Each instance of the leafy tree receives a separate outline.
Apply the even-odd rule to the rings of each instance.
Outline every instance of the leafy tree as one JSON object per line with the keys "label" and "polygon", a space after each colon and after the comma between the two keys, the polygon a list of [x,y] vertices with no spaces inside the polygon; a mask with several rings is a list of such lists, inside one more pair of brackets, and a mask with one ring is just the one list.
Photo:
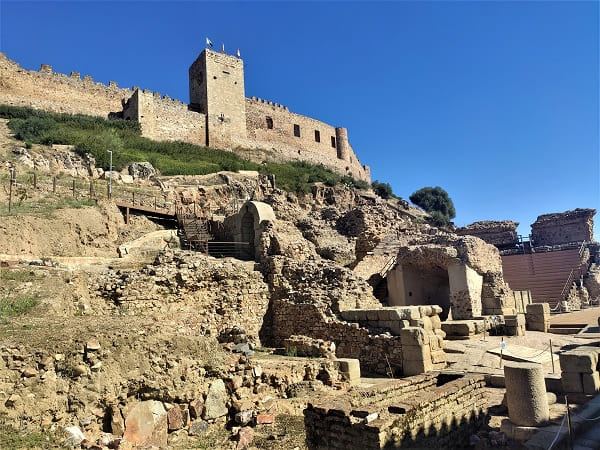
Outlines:
{"label": "leafy tree", "polygon": [[371,184],[371,186],[376,195],[377,195],[384,199],[388,199],[394,197],[391,185],[388,183],[379,182],[378,180],[374,180]]}
{"label": "leafy tree", "polygon": [[435,187],[425,187],[414,192],[409,198],[411,202],[420,207],[430,214],[436,223],[443,224],[447,224],[457,215],[452,201],[447,192],[439,186]]}

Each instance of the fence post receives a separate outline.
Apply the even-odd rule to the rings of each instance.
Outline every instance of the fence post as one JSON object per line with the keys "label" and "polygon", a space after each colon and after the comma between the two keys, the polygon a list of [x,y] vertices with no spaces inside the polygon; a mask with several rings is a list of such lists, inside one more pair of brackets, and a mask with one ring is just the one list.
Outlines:
{"label": "fence post", "polygon": [[76,195],[76,185],[75,180],[73,177],[72,183],[72,187],[73,197],[77,196]]}
{"label": "fence post", "polygon": [[132,204],[135,205],[135,191],[133,191],[132,194]]}
{"label": "fence post", "polygon": [[11,168],[10,170],[9,187],[9,198],[8,211],[10,214],[12,207],[12,201],[13,183],[14,169]]}
{"label": "fence post", "polygon": [[57,193],[56,192],[56,176],[54,176],[53,179],[53,194]]}
{"label": "fence post", "polygon": [[565,400],[567,411],[567,424],[568,428],[569,440],[570,448],[573,449],[573,437],[572,426],[571,421],[569,404],[568,397],[569,396],[565,395]]}
{"label": "fence post", "polygon": [[92,199],[94,191],[93,190],[93,182],[94,181],[90,180],[89,191],[90,200]]}
{"label": "fence post", "polygon": [[554,375],[555,371],[555,364],[553,356],[553,348],[552,339],[550,339],[549,342],[550,349],[550,353],[552,364],[552,372]]}
{"label": "fence post", "polygon": [[37,189],[37,172],[34,172],[33,177],[33,188],[36,189]]}

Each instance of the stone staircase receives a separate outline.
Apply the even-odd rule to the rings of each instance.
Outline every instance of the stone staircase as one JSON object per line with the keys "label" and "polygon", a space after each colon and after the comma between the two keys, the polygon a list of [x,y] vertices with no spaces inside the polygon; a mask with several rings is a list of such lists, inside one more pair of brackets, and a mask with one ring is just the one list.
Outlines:
{"label": "stone staircase", "polygon": [[191,214],[178,211],[176,215],[181,239],[183,244],[189,248],[205,252],[208,252],[208,242],[213,239],[212,235],[208,232],[207,219],[194,213]]}

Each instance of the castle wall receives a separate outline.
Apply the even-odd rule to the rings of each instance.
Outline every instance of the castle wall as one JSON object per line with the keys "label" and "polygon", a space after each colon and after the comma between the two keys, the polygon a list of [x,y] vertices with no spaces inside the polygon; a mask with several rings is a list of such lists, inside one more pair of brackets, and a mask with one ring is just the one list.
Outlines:
{"label": "castle wall", "polygon": [[123,118],[140,122],[142,129],[142,134],[146,137],[161,141],[181,141],[206,146],[206,115],[189,110],[187,105],[176,99],[171,99],[167,96],[162,97],[159,93],[136,89],[124,108],[123,113]]}
{"label": "castle wall", "polygon": [[[253,98],[245,99],[243,61],[233,56],[207,50],[190,66],[190,106],[177,100],[146,90],[119,88],[115,82],[110,82],[108,86],[94,81],[89,75],[82,79],[79,73],[69,75],[54,73],[50,66],[43,65],[38,72],[26,70],[0,52],[0,103],[63,113],[82,114],[104,117],[117,116],[140,122],[143,136],[160,141],[181,141],[229,150],[248,149],[243,156],[262,160],[266,159],[278,162],[291,161],[305,161],[315,164],[321,164],[341,174],[349,175],[355,178],[370,181],[370,168],[361,164],[348,141],[346,129],[333,127],[317,120],[291,112],[285,107]],[[267,116],[271,120],[272,128],[267,125]]]}
{"label": "castle wall", "polygon": [[94,82],[92,78],[87,76],[82,80],[79,73],[72,72],[70,76],[52,72],[52,67],[44,64],[38,72],[23,69],[19,64],[7,58],[4,53],[0,53],[0,103],[17,106],[21,106],[63,113],[82,114],[105,117],[112,113],[119,113],[122,109],[122,100],[129,98],[132,94],[132,90],[118,88],[115,82],[110,82],[109,86]]}
{"label": "castle wall", "polygon": [[[302,160],[317,164],[322,164],[335,170],[340,173],[350,175],[358,179],[370,181],[370,168],[361,165],[347,139],[347,131],[342,128],[336,128],[317,120],[291,112],[286,107],[259,99],[246,98],[246,120],[248,144],[263,148],[275,150],[282,160]],[[317,130],[319,142],[316,135]]]}

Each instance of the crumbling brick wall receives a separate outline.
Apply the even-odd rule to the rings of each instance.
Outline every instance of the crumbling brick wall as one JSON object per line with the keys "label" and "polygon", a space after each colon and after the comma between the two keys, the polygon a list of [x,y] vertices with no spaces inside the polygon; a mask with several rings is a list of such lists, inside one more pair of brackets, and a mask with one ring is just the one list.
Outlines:
{"label": "crumbling brick wall", "polygon": [[532,231],[532,239],[535,246],[554,245],[587,241],[588,242],[593,241],[593,217],[596,213],[596,209],[577,209],[561,213],[544,214],[538,217],[531,227]]}
{"label": "crumbling brick wall", "polygon": [[399,380],[391,381],[383,387],[377,386],[309,403],[304,412],[308,448],[312,450],[334,448],[352,448],[371,449],[408,447],[413,448],[457,448],[457,443],[467,443],[471,434],[485,421],[487,413],[484,376],[480,375],[467,376],[444,383],[443,379],[428,375],[420,375]]}
{"label": "crumbling brick wall", "polygon": [[476,222],[456,230],[456,234],[461,235],[469,235],[477,237],[485,241],[486,243],[494,245],[500,248],[508,248],[516,246],[518,242],[517,231],[518,223],[508,220],[506,221],[482,221]]}
{"label": "crumbling brick wall", "polygon": [[275,300],[272,305],[272,346],[284,347],[286,338],[292,335],[305,335],[310,337],[334,342],[336,346],[336,356],[343,358],[356,358],[360,360],[362,370],[366,372],[383,374],[387,373],[390,367],[395,374],[401,374],[403,365],[401,338],[384,334],[376,335],[371,335],[368,329],[349,323],[325,317],[315,304],[297,304],[282,300]]}
{"label": "crumbling brick wall", "polygon": [[112,271],[98,279],[90,288],[112,302],[122,313],[146,316],[152,316],[158,313],[169,314],[187,324],[199,334],[214,336],[227,340],[230,336],[243,334],[243,339],[258,343],[260,334],[267,333],[263,328],[270,298],[268,286],[264,281],[260,272],[254,271],[253,263],[232,260],[224,261],[190,251],[161,252],[154,264],[139,269]]}

